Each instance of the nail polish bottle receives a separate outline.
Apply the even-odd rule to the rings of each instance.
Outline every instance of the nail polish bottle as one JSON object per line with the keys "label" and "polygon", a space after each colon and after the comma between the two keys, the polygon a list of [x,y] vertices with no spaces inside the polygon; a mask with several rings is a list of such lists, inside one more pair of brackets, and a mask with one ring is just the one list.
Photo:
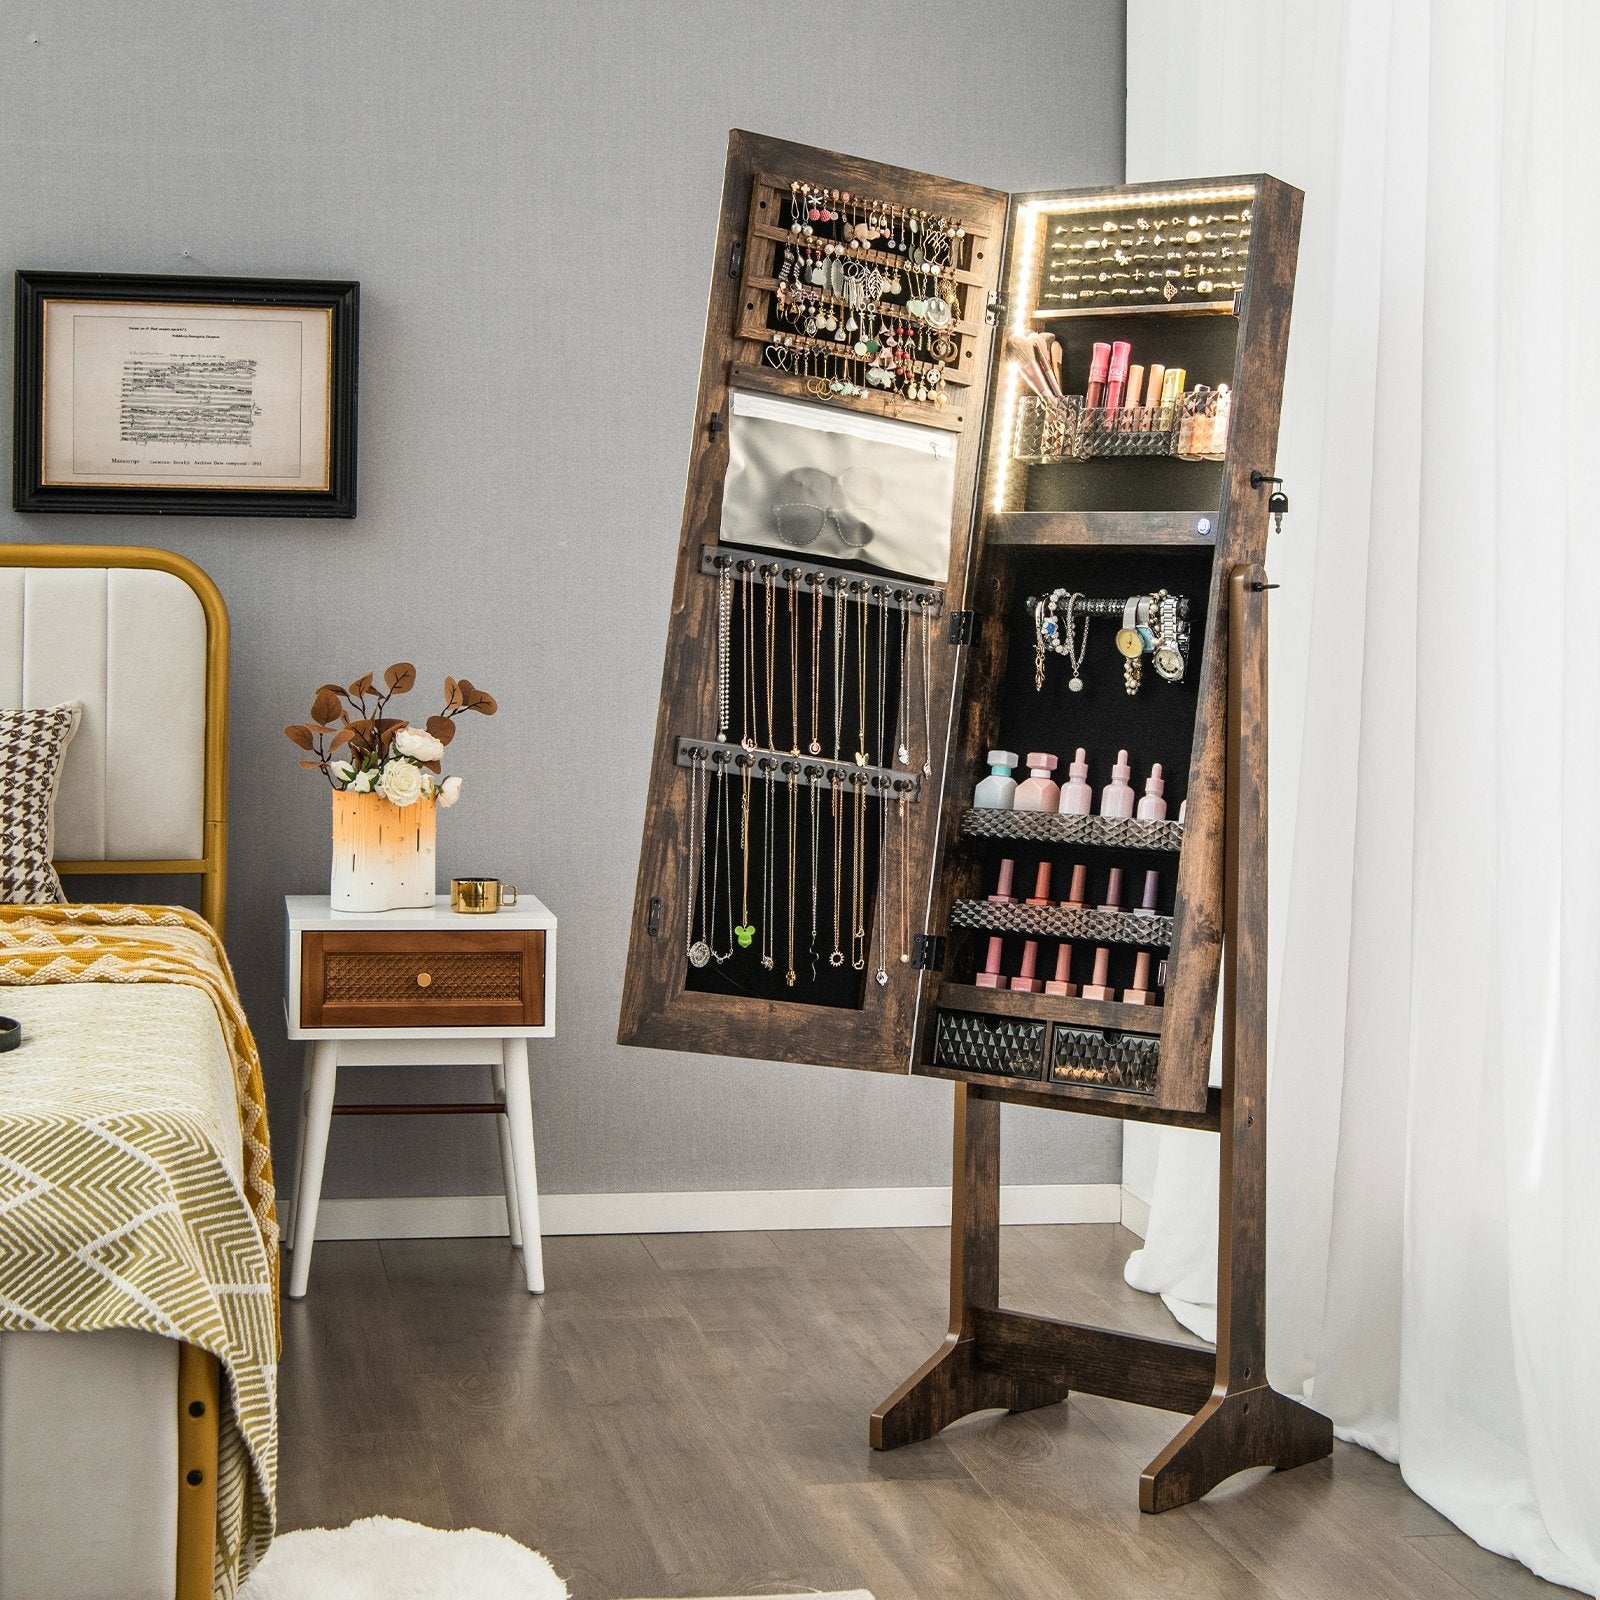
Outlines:
{"label": "nail polish bottle", "polygon": [[1029,939],[1024,943],[1022,959],[1019,973],[1010,980],[1010,988],[1014,991],[1032,993],[1041,992],[1044,983],[1035,976],[1037,959],[1038,941]]}
{"label": "nail polish bottle", "polygon": [[1042,906],[1051,906],[1050,889],[1052,872],[1051,863],[1044,861],[1037,868],[1034,894],[1024,902],[1029,905]]}
{"label": "nail polish bottle", "polygon": [[1069,780],[1061,785],[1058,812],[1064,815],[1086,815],[1091,813],[1093,805],[1093,792],[1087,781],[1088,771],[1085,748],[1078,747],[1074,759],[1069,766]]}
{"label": "nail polish bottle", "polygon": [[1153,917],[1160,914],[1158,909],[1160,876],[1159,871],[1152,869],[1146,871],[1141,905],[1134,914]]}
{"label": "nail polish bottle", "polygon": [[1000,750],[990,750],[987,758],[990,763],[990,775],[979,782],[975,790],[974,806],[978,808],[1006,810],[1012,808],[1017,786],[1012,774],[1018,760],[1017,753]]}
{"label": "nail polish bottle", "polygon": [[1155,991],[1149,987],[1150,975],[1150,957],[1148,952],[1141,951],[1136,954],[1135,972],[1132,985],[1123,991],[1122,997],[1123,1003],[1146,1005],[1159,1003]]}
{"label": "nail polish bottle", "polygon": [[1128,760],[1128,753],[1125,749],[1118,752],[1118,758],[1113,770],[1112,782],[1103,789],[1101,797],[1100,814],[1105,817],[1133,818],[1136,798],[1128,782],[1131,772]]}
{"label": "nail polish bottle", "polygon": [[1105,901],[1098,909],[1109,912],[1120,912],[1123,908],[1121,903],[1122,895],[1122,868],[1112,868],[1109,872]]}
{"label": "nail polish bottle", "polygon": [[1153,765],[1145,786],[1144,795],[1139,799],[1136,814],[1138,821],[1166,821],[1167,807],[1164,797],[1164,781],[1162,764],[1158,762]]}
{"label": "nail polish bottle", "polygon": [[989,938],[985,967],[976,975],[974,981],[976,986],[981,988],[996,989],[1005,987],[1006,981],[1001,971],[1003,940],[1000,936],[996,935]]}
{"label": "nail polish bottle", "polygon": [[1086,866],[1080,863],[1073,866],[1070,882],[1068,898],[1060,903],[1064,909],[1083,909],[1086,905]]}
{"label": "nail polish bottle", "polygon": [[996,892],[987,897],[991,903],[1004,904],[1016,904],[1016,896],[1012,893],[1015,864],[1014,858],[1003,858],[999,865],[999,872]]}
{"label": "nail polish bottle", "polygon": [[1060,997],[1075,997],[1078,992],[1077,985],[1070,980],[1071,945],[1063,940],[1058,949],[1054,978],[1045,982],[1044,991],[1050,995]]}
{"label": "nail polish bottle", "polygon": [[1014,809],[1019,811],[1056,812],[1059,798],[1059,786],[1050,775],[1058,765],[1057,756],[1042,752],[1028,753],[1029,779],[1018,786],[1014,801]]}
{"label": "nail polish bottle", "polygon": [[1083,998],[1094,1000],[1115,1000],[1115,990],[1108,984],[1110,951],[1108,947],[1100,946],[1095,952],[1092,981],[1082,986],[1081,993]]}

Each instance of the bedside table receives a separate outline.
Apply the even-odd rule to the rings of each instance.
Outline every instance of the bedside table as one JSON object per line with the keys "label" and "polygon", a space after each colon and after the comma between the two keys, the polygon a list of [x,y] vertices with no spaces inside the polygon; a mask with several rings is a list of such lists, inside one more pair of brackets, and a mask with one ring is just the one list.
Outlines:
{"label": "bedside table", "polygon": [[[534,897],[523,894],[515,906],[490,915],[455,914],[447,897],[437,897],[433,908],[365,914],[332,912],[326,896],[287,896],[288,950],[285,1007],[288,1038],[307,1042],[289,1296],[303,1298],[308,1282],[331,1119],[336,1114],[494,1114],[497,1120],[511,1244],[522,1250],[528,1290],[540,1294],[544,1287],[527,1040],[554,1036],[556,917]],[[401,1064],[488,1064],[496,1099],[485,1102],[382,1105],[334,1103],[338,1067]]]}

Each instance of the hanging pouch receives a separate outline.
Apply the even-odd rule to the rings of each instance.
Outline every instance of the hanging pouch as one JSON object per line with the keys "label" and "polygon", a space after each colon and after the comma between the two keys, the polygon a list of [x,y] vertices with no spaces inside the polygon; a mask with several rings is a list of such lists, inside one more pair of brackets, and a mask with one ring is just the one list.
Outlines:
{"label": "hanging pouch", "polygon": [[735,389],[730,396],[729,467],[724,483],[721,530],[722,542],[794,552],[819,561],[855,561],[886,572],[942,584],[948,576],[957,437],[948,431]]}

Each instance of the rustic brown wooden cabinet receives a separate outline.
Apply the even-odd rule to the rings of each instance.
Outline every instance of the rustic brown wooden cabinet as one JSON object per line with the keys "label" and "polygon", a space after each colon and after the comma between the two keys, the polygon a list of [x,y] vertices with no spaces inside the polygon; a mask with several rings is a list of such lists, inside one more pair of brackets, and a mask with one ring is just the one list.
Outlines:
{"label": "rustic brown wooden cabinet", "polygon": [[[1141,1480],[1146,1510],[1182,1503],[1247,1464],[1293,1465],[1332,1448],[1327,1421],[1271,1392],[1264,1378],[1265,549],[1302,196],[1266,175],[1013,196],[738,132],[730,140],[619,1037],[626,1043],[943,1077],[957,1084],[951,1332],[946,1344],[872,1418],[874,1446],[905,1444],[976,1408],[1048,1404],[1076,1388],[1198,1413]],[[999,1309],[998,1300],[999,1104],[1004,1101],[1212,1129],[1224,1144],[1219,1349],[1210,1354]],[[973,807],[991,747],[1071,756],[1086,747],[1097,795],[1119,750],[1130,752],[1136,792],[1156,760],[1165,773],[1166,821]],[[1178,378],[1140,407],[1099,406],[1106,345]],[[1063,956],[1067,993],[1006,980],[1043,945]],[[793,425],[866,441],[784,455]],[[1217,1001],[1225,975],[1224,1086],[1208,1089]],[[895,478],[901,457],[866,454],[884,443],[923,453],[916,480]]]}

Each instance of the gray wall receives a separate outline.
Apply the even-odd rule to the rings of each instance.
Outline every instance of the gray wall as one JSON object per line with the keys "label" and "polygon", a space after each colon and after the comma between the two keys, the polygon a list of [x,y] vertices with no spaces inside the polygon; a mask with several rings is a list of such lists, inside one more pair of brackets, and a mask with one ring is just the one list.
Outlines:
{"label": "gray wall", "polygon": [[[279,728],[302,717],[315,684],[409,657],[432,690],[451,671],[499,695],[503,713],[465,726],[451,753],[466,794],[440,821],[440,874],[495,873],[534,888],[561,916],[560,1037],[536,1049],[541,1185],[548,1192],[927,1184],[946,1181],[950,1091],[942,1084],[618,1048],[614,1038],[726,133],[735,125],[1006,189],[1119,180],[1122,169],[1122,0],[1037,0],[997,5],[809,0],[806,6],[393,0],[93,0],[34,3],[0,11],[0,223],[6,267],[356,278],[363,282],[360,514],[355,522],[0,515],[3,538],[166,544],[205,565],[229,599],[235,629],[230,943],[264,1054],[284,1170],[299,1069],[281,1030],[282,894],[326,888],[329,799],[319,777],[301,772]],[[491,1136],[475,1119],[397,1119],[335,1130],[328,1194],[489,1193],[498,1182]],[[1118,1176],[1117,1123],[1035,1112],[1014,1118],[1007,1181],[1107,1181]],[[415,1069],[369,1086],[384,1097],[435,1088]]]}

